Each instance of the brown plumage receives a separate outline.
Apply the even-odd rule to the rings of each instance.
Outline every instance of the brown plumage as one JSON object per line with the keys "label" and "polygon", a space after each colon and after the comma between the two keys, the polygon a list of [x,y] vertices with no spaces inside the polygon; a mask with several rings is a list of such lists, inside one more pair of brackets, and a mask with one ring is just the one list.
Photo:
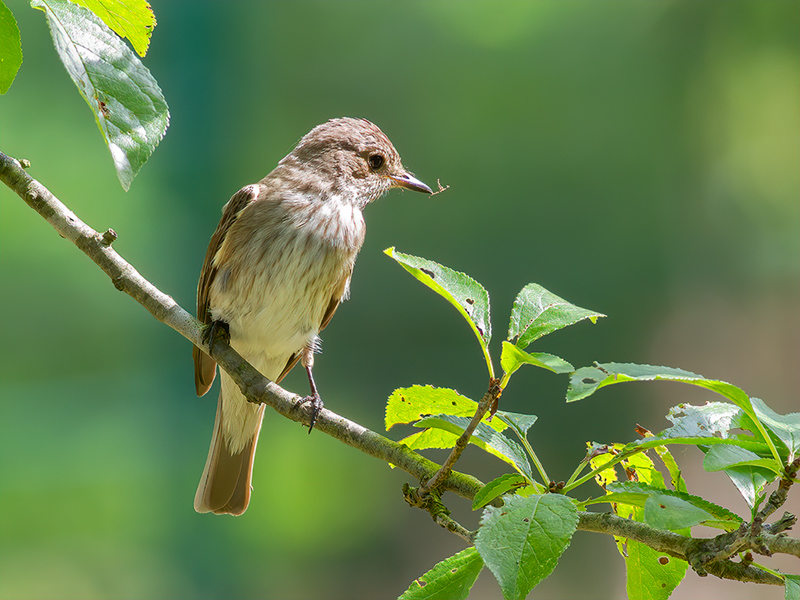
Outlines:
{"label": "brown plumage", "polygon": [[[223,208],[222,218],[209,244],[198,286],[198,319],[204,323],[221,322],[229,327],[231,345],[266,377],[279,382],[299,360],[307,369],[312,390],[311,401],[317,411],[322,407],[311,373],[316,336],[328,324],[341,301],[347,297],[353,266],[365,235],[362,209],[393,186],[431,193],[430,189],[403,168],[399,155],[380,128],[364,119],[341,118],[319,125],[310,131],[270,174],[257,183],[240,189]],[[195,500],[196,511],[240,515],[248,506],[254,455],[264,407],[248,403],[234,383],[223,371],[213,438]],[[201,350],[194,348],[195,384],[198,396],[208,392],[216,375],[216,362]]]}

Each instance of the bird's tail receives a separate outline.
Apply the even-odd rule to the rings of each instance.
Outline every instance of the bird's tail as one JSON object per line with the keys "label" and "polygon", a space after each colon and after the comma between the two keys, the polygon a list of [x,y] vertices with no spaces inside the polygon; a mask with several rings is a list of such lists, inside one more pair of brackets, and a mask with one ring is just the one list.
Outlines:
{"label": "bird's tail", "polygon": [[194,507],[197,512],[206,513],[241,515],[246,509],[250,501],[252,472],[256,446],[265,406],[248,403],[236,385],[223,372],[213,435],[204,471],[195,496]]}

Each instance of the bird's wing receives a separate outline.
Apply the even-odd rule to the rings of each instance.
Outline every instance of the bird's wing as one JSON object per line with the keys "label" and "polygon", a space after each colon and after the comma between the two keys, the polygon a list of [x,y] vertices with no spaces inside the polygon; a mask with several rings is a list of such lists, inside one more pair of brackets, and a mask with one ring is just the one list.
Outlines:
{"label": "bird's wing", "polygon": [[[322,319],[319,329],[320,333],[327,326],[347,292],[352,272],[352,266],[338,283],[334,290]],[[281,381],[287,375],[300,359],[303,351],[292,354],[282,372],[276,380],[276,383]]]}
{"label": "bird's wing", "polygon": [[[250,185],[241,189],[234,194],[224,208],[220,222],[210,240],[198,284],[197,297],[197,317],[200,322],[206,324],[211,323],[211,315],[209,309],[209,295],[211,286],[217,273],[217,268],[214,264],[214,258],[219,250],[230,228],[244,209],[257,198],[259,190],[258,185]],[[201,396],[208,392],[214,380],[216,372],[216,362],[204,352],[195,346],[193,352],[195,371],[195,382],[197,395]]]}

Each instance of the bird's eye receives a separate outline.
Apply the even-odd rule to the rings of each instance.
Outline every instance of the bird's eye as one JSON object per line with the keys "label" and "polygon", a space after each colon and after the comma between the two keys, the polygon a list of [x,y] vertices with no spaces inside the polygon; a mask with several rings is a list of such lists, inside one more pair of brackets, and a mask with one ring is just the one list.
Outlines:
{"label": "bird's eye", "polygon": [[381,154],[373,154],[369,156],[368,161],[370,169],[374,171],[380,169],[381,166],[383,166],[385,159]]}

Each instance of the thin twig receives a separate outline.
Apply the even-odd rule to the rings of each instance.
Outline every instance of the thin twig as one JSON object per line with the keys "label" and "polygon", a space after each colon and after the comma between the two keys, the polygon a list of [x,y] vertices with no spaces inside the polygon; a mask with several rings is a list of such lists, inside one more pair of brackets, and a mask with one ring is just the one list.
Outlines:
{"label": "thin twig", "polygon": [[447,478],[466,447],[474,431],[485,415],[495,404],[502,392],[497,379],[491,379],[489,388],[479,403],[475,414],[467,427],[458,439],[447,458],[435,475],[428,480],[423,482],[419,489],[419,494],[424,497],[433,490],[438,489]]}

